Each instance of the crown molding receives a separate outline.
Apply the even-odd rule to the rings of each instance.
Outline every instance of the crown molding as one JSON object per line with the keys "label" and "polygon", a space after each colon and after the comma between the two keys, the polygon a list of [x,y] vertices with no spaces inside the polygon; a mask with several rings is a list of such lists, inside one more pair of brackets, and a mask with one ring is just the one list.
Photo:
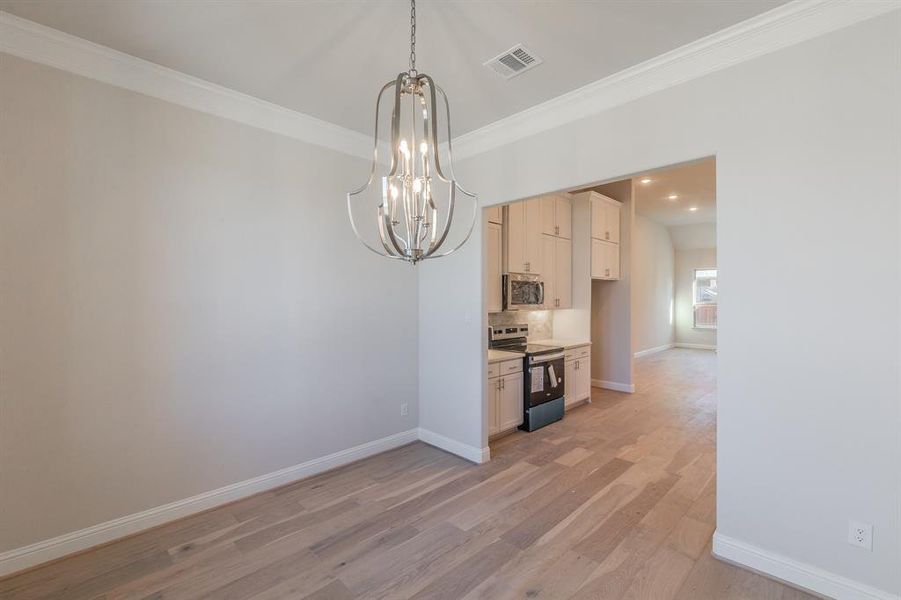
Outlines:
{"label": "crown molding", "polygon": [[371,138],[361,133],[156,64],[4,12],[0,10],[0,51],[28,60],[53,67],[203,112],[357,157],[371,160],[373,153]]}
{"label": "crown molding", "polygon": [[901,8],[901,0],[795,0],[786,4],[629,68],[455,138],[453,142],[455,159],[470,157],[598,113],[628,102],[807,40]]}
{"label": "crown molding", "polygon": [[[901,8],[901,0],[796,0],[639,64],[453,139],[455,158],[459,160],[485,152],[760,56]],[[361,133],[212,83],[0,11],[0,51],[204,112],[364,159],[372,160],[372,139]]]}

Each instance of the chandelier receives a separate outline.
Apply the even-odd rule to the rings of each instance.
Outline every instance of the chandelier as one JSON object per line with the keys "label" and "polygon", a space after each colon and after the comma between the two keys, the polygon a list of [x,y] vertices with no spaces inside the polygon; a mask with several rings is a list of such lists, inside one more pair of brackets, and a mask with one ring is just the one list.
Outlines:
{"label": "chandelier", "polygon": [[[449,103],[443,90],[427,75],[416,71],[416,0],[411,0],[409,69],[384,85],[377,97],[373,157],[369,178],[363,186],[347,194],[347,208],[354,233],[367,248],[380,255],[416,264],[423,260],[446,256],[462,247],[469,238],[476,220],[478,205],[476,196],[466,191],[457,183],[453,170]],[[380,108],[387,92],[392,92],[393,108],[385,120],[390,117],[388,146],[379,139]],[[465,197],[465,204],[471,205],[472,217],[466,230],[456,228],[451,236],[453,218]],[[391,159],[379,161],[380,146]],[[359,222],[371,224],[366,232],[359,226],[357,217],[362,217]],[[439,131],[446,127],[446,138],[439,143]]]}

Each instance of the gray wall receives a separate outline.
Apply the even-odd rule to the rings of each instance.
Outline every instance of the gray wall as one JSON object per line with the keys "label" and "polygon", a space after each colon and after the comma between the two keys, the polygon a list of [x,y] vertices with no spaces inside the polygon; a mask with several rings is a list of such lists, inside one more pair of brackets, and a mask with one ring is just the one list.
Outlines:
{"label": "gray wall", "polygon": [[648,218],[636,213],[633,223],[632,260],[632,346],[634,353],[671,344],[674,338],[674,248],[668,229],[664,226]]}
{"label": "gray wall", "polygon": [[694,269],[716,268],[716,248],[691,250],[676,250],[675,257],[675,339],[677,344],[689,344],[715,347],[717,343],[717,329],[695,329],[693,318],[693,289]]}
{"label": "gray wall", "polygon": [[[344,211],[343,193],[366,177],[368,164],[343,155],[4,55],[0,91],[0,409],[0,552],[267,473],[417,426],[417,273],[408,266],[378,258],[361,247],[352,234]],[[401,418],[399,403],[409,402],[410,414]]]}
{"label": "gray wall", "polygon": [[[894,12],[731,67],[467,159],[457,169],[462,181],[493,203],[590,184],[710,155],[717,156],[717,248],[723,294],[720,304],[717,447],[717,535],[896,594],[900,593],[901,533],[898,475],[901,471],[901,430],[899,426],[899,343],[901,291],[899,280],[899,214],[901,147],[901,82],[896,74],[901,46],[901,11]],[[420,284],[420,317],[430,339],[421,336],[421,346],[441,347],[459,360],[452,376],[424,387],[420,401],[423,414],[433,405],[454,397],[458,413],[482,412],[484,323],[464,320],[466,310],[481,310],[482,259],[477,250],[453,255]],[[849,518],[874,523],[874,552],[860,551],[846,543]],[[859,286],[837,284],[835,273],[855,273],[855,280],[872,282],[878,292],[867,296],[867,310],[848,313],[860,303]],[[468,420],[448,424],[445,435],[468,440],[484,437],[482,423]],[[421,353],[423,378],[434,369],[435,351]]]}

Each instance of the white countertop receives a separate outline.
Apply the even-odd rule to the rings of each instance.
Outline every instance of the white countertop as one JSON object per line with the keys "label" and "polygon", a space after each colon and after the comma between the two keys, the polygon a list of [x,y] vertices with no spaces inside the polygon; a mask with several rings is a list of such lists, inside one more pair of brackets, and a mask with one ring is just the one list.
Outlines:
{"label": "white countertop", "polygon": [[523,353],[506,351],[493,349],[488,349],[488,362],[489,364],[506,360],[522,359],[524,355]]}
{"label": "white countertop", "polygon": [[552,339],[530,340],[530,343],[540,344],[542,345],[559,346],[568,349],[589,345],[591,345],[591,341],[581,340],[558,339],[554,338]]}

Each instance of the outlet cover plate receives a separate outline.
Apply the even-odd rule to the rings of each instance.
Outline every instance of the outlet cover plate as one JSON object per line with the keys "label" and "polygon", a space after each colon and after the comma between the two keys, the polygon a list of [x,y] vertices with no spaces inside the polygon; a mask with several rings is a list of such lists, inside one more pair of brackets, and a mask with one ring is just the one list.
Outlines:
{"label": "outlet cover plate", "polygon": [[872,551],[872,525],[866,523],[855,521],[849,521],[848,536],[848,543],[852,545],[857,546]]}

